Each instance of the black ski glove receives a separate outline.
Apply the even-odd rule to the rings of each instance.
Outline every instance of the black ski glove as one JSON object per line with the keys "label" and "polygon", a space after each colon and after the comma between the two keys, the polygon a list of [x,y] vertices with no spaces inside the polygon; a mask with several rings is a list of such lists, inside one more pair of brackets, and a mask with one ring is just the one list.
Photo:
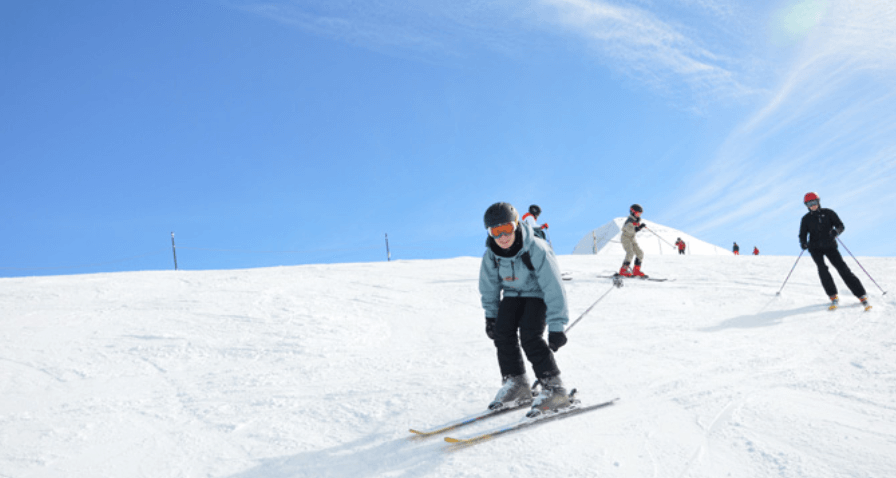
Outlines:
{"label": "black ski glove", "polygon": [[806,242],[802,242],[801,241],[800,246],[802,250],[806,250],[808,247],[807,243]]}
{"label": "black ski glove", "polygon": [[836,228],[835,228],[831,230],[830,234],[832,238],[835,238],[839,236],[841,232],[841,231]]}
{"label": "black ski glove", "polygon": [[496,319],[487,317],[486,320],[486,328],[485,328],[487,336],[494,341],[495,335],[495,327]]}
{"label": "black ski glove", "polygon": [[567,338],[564,332],[549,332],[548,340],[550,349],[555,352],[567,343]]}
{"label": "black ski glove", "polygon": [[642,229],[646,227],[646,224],[642,223],[635,228],[636,232],[640,232]]}

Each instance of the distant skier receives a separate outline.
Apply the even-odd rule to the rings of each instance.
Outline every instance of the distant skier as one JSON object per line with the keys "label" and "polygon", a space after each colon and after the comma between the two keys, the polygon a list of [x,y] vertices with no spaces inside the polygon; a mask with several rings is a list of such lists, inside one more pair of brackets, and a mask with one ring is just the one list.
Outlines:
{"label": "distant skier", "polygon": [[547,240],[546,234],[545,230],[549,227],[547,223],[539,226],[537,223],[538,218],[541,214],[541,208],[537,205],[532,204],[529,208],[527,213],[523,215],[522,220],[533,228],[533,231],[537,237]]}
{"label": "distant skier", "polygon": [[[532,406],[528,416],[536,416],[543,411],[565,408],[570,405],[569,396],[560,378],[560,372],[553,354],[567,342],[564,325],[569,321],[567,299],[556,257],[546,242],[534,239],[534,230],[527,224],[519,222],[517,211],[509,203],[499,202],[489,207],[484,216],[484,223],[488,233],[487,246],[480,268],[479,288],[486,319],[486,333],[495,343],[500,371],[503,379],[502,385],[489,409],[499,409],[531,402]],[[542,392],[533,400],[520,345],[542,386]],[[549,332],[547,344],[543,337],[546,326]]]}
{"label": "distant skier", "polygon": [[836,238],[845,230],[845,226],[833,210],[820,207],[819,196],[813,192],[808,192],[804,197],[804,203],[810,211],[801,220],[799,236],[801,248],[809,251],[817,267],[820,279],[825,292],[831,300],[831,308],[836,308],[839,302],[837,288],[824,260],[825,255],[835,268],[852,293],[860,300],[863,306],[869,307],[866,292],[860,280],[852,273],[839,252]]}
{"label": "distant skier", "polygon": [[677,248],[680,255],[684,255],[685,253],[686,245],[684,241],[679,237],[675,243],[675,245]]}
{"label": "distant skier", "polygon": [[[638,204],[633,204],[630,208],[630,214],[623,226],[621,236],[621,242],[625,250],[626,254],[623,264],[620,269],[619,274],[626,277],[647,277],[640,269],[644,255],[635,238],[635,234],[647,226],[641,222],[640,216],[643,212],[643,208]],[[635,265],[633,269],[629,268],[633,256],[635,259]]]}
{"label": "distant skier", "polygon": [[753,255],[759,255],[759,251],[757,247],[755,246],[754,245]]}
{"label": "distant skier", "polygon": [[737,243],[735,242],[734,241],[733,248],[733,254],[735,255],[739,255],[739,247]]}

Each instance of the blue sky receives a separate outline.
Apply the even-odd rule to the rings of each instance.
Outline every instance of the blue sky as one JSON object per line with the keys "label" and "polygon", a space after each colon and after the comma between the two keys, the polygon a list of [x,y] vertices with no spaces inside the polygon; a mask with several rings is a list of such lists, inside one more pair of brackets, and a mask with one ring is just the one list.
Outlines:
{"label": "blue sky", "polygon": [[888,3],[823,0],[765,2],[759,7],[726,0],[632,1],[544,0],[451,1],[160,1],[152,2],[5,2],[0,8],[0,200],[0,277],[173,268],[170,232],[176,233],[179,268],[193,270],[384,260],[387,232],[394,260],[481,255],[484,238],[481,215],[490,203],[540,204],[556,252],[566,255],[588,231],[626,213],[630,203],[642,203],[645,219],[679,229],[721,246],[759,247],[763,253],[796,255],[802,194],[812,190],[847,223],[844,241],[856,255],[892,256],[896,227],[889,212],[896,200],[896,9]]}

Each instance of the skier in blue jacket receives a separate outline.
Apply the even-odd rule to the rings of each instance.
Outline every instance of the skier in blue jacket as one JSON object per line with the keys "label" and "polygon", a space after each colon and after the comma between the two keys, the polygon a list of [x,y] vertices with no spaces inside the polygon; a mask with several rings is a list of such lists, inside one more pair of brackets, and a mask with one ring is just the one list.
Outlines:
{"label": "skier in blue jacket", "polygon": [[[520,222],[516,209],[508,203],[498,202],[489,207],[483,218],[488,233],[487,246],[480,268],[479,288],[486,319],[486,334],[495,342],[499,366],[504,381],[489,409],[498,409],[533,402],[529,416],[535,416],[546,410],[554,410],[570,406],[569,396],[560,378],[560,372],[553,354],[567,342],[564,329],[569,320],[566,295],[557,261],[552,249],[543,239],[536,237],[531,226]],[[521,349],[530,363],[542,387],[541,392],[533,401]],[[548,328],[548,342],[544,340],[544,329]]]}

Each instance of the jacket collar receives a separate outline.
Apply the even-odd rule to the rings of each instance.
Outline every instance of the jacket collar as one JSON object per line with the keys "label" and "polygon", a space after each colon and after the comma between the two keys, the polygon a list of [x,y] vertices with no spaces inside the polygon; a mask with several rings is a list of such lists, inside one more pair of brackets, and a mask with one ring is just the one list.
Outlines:
{"label": "jacket collar", "polygon": [[510,258],[517,255],[523,247],[523,239],[522,224],[520,224],[515,232],[515,240],[509,249],[502,249],[490,235],[487,241],[488,246],[496,256]]}

